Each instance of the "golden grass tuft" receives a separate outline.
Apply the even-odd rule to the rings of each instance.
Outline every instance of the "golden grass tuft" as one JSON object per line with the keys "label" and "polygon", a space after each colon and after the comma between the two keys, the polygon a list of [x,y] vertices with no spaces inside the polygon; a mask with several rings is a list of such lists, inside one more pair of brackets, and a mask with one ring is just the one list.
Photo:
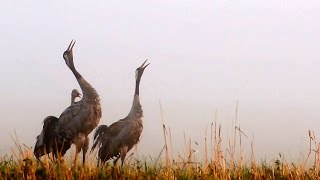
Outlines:
{"label": "golden grass tuft", "polygon": [[[12,138],[16,147],[12,149],[11,155],[6,155],[0,158],[0,179],[320,179],[320,168],[320,146],[313,132],[309,130],[309,150],[302,164],[295,164],[287,162],[281,153],[278,158],[272,162],[265,162],[257,163],[255,159],[254,150],[254,134],[250,145],[251,150],[250,152],[249,163],[245,163],[242,144],[243,138],[248,139],[246,135],[237,124],[237,116],[235,120],[233,139],[229,140],[224,149],[222,143],[222,137],[221,125],[217,122],[217,118],[205,129],[204,140],[204,157],[199,157],[199,155],[193,146],[200,146],[199,142],[193,141],[184,134],[184,153],[174,156],[170,126],[166,125],[162,116],[162,123],[163,136],[165,144],[159,155],[150,162],[149,161],[136,159],[131,153],[127,158],[123,168],[117,165],[108,164],[102,167],[97,167],[96,164],[95,154],[90,156],[86,165],[82,165],[79,160],[78,165],[71,165],[73,153],[68,161],[66,157],[59,161],[53,160],[51,156],[43,156],[40,161],[33,157],[32,149],[20,143],[15,132]],[[162,109],[160,104],[160,110],[162,114]],[[308,163],[313,165],[308,167]],[[238,108],[235,109],[237,114]]]}

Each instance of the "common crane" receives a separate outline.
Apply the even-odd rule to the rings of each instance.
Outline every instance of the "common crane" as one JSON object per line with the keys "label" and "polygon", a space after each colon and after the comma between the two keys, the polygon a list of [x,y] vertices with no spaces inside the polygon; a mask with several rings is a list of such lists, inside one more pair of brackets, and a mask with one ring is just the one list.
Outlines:
{"label": "common crane", "polygon": [[[58,130],[58,144],[76,144],[76,153],[74,161],[76,164],[77,157],[82,147],[85,147],[87,142],[87,137],[99,123],[100,119],[102,115],[99,96],[95,89],[90,85],[76,69],[74,65],[73,58],[73,47],[76,42],[72,40],[67,49],[63,54],[64,59],[66,64],[72,72],[77,80],[80,87],[83,95],[81,100],[67,108],[59,117]],[[68,149],[62,146],[61,155],[63,155]],[[83,163],[85,163],[85,152],[83,155]]]}
{"label": "common crane", "polygon": [[109,127],[105,125],[100,125],[96,130],[94,136],[94,143],[91,151],[98,147],[99,149],[98,154],[99,158],[103,164],[111,158],[115,157],[114,164],[116,164],[117,160],[121,157],[121,166],[123,166],[124,161],[127,154],[132,148],[132,147],[138,143],[143,127],[142,119],[143,115],[143,111],[140,103],[139,94],[139,87],[141,78],[143,73],[145,69],[149,64],[145,64],[147,60],[140,66],[136,70],[135,91],[132,105],[131,109],[129,113],[125,118],[118,121],[110,125]]}
{"label": "common crane", "polygon": [[[50,152],[54,152],[53,153],[54,158],[58,156],[57,151],[55,144],[55,130],[57,127],[59,119],[57,117],[51,116],[49,116],[45,118],[43,122],[43,128],[41,134],[37,136],[37,139],[34,150],[34,155],[38,158],[46,154],[49,154]],[[81,98],[81,95],[77,89],[73,89],[71,93],[71,105],[75,103],[76,103],[75,100],[77,97]],[[42,144],[39,143],[42,142]]]}
{"label": "common crane", "polygon": [[[76,147],[76,153],[74,163],[76,163],[78,155],[82,148],[87,146],[88,141],[87,137],[93,130],[98,124],[102,115],[99,96],[95,89],[90,85],[76,69],[74,65],[73,58],[73,48],[75,43],[76,42],[72,40],[67,49],[63,54],[64,59],[66,64],[72,72],[78,82],[83,94],[82,98],[78,103],[74,103],[65,110],[60,116],[58,122],[55,126],[56,128],[53,130],[54,134],[54,139],[55,143],[51,149],[58,151],[59,154],[63,156],[70,147],[74,143]],[[83,159],[83,163],[85,163],[85,153],[84,151]],[[43,144],[43,140],[39,139],[39,144]]]}

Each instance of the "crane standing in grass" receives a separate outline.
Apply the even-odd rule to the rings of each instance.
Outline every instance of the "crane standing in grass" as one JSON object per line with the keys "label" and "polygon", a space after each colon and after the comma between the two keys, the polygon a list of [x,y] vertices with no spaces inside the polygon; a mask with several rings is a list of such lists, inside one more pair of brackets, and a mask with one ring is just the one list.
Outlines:
{"label": "crane standing in grass", "polygon": [[[83,94],[82,98],[78,103],[74,103],[70,106],[60,115],[58,123],[55,125],[55,129],[53,131],[53,138],[55,143],[49,148],[54,150],[58,153],[63,156],[66,152],[71,146],[71,144],[76,144],[76,153],[74,163],[76,163],[78,154],[84,146],[85,147],[88,140],[87,137],[93,130],[98,124],[102,115],[101,111],[100,100],[99,96],[95,89],[84,79],[76,69],[74,65],[73,58],[73,51],[72,51],[75,41],[72,40],[67,49],[63,54],[64,59],[66,64],[72,72],[77,80],[79,84]],[[39,145],[43,145],[43,139],[39,139]],[[85,163],[85,151],[83,157],[83,163]]]}
{"label": "crane standing in grass", "polygon": [[[55,145],[55,130],[58,124],[59,119],[57,117],[51,116],[49,116],[45,118],[43,122],[43,128],[41,134],[37,136],[37,139],[34,150],[34,155],[38,158],[46,154],[48,154],[51,152],[55,153],[52,155],[55,157],[57,157],[57,151]],[[75,102],[76,104],[75,100],[77,97],[81,98],[81,95],[77,89],[73,89],[71,93],[71,104],[72,106]],[[40,144],[40,142],[43,142],[43,144]]]}
{"label": "crane standing in grass", "polygon": [[98,145],[99,149],[98,156],[102,163],[103,164],[111,158],[115,157],[114,164],[116,164],[117,160],[121,157],[121,166],[123,166],[124,161],[127,154],[132,148],[132,147],[138,143],[143,127],[142,119],[143,113],[140,102],[139,95],[139,87],[141,78],[143,73],[145,69],[149,64],[145,65],[147,59],[141,66],[136,69],[136,75],[135,90],[134,97],[131,109],[129,113],[125,118],[118,121],[109,126],[104,125],[100,125],[95,132],[94,137],[94,142],[93,146],[91,150],[92,152]]}
{"label": "crane standing in grass", "polygon": [[[83,94],[82,98],[79,102],[75,103],[69,107],[60,115],[59,120],[58,133],[57,138],[58,144],[62,144],[60,151],[61,155],[64,155],[69,148],[64,148],[63,144],[76,144],[76,153],[74,163],[76,163],[78,154],[81,150],[81,148],[86,146],[87,137],[99,123],[101,116],[102,116],[99,96],[95,89],[84,79],[76,69],[73,62],[73,51],[72,51],[75,41],[71,41],[71,42],[67,50],[63,53],[63,57],[67,65],[74,75],[77,80],[79,84]],[[83,163],[85,163],[85,152],[83,155]]]}

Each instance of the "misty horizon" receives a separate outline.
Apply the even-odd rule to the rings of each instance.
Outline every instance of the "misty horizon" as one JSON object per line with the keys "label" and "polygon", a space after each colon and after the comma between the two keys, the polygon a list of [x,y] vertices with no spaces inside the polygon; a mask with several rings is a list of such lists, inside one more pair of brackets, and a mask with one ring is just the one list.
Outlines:
{"label": "misty horizon", "polygon": [[[251,153],[250,144],[253,140],[257,159],[275,159],[281,152],[290,160],[297,160],[301,154],[308,154],[308,130],[314,131],[317,138],[320,131],[320,83],[318,82],[320,62],[319,44],[320,40],[320,25],[317,20],[320,15],[320,3],[316,1],[269,1],[259,2],[248,0],[243,2],[221,1],[158,1],[120,2],[116,1],[88,3],[84,1],[70,2],[61,1],[49,2],[0,2],[3,9],[0,13],[2,27],[0,35],[1,61],[0,71],[2,124],[0,128],[0,154],[10,153],[14,143],[10,136],[16,132],[20,142],[30,147],[34,147],[36,136],[41,133],[43,119],[50,115],[59,116],[70,103],[70,93],[72,89],[81,89],[61,56],[73,38],[77,41],[74,47],[74,63],[80,73],[97,91],[101,98],[102,114],[100,124],[110,124],[124,117],[129,113],[134,92],[135,69],[147,58],[151,65],[145,70],[140,86],[140,95],[144,116],[144,128],[138,146],[139,156],[157,156],[164,145],[162,126],[162,116],[167,127],[171,129],[174,154],[184,153],[184,134],[199,144],[199,153],[203,153],[205,130],[210,128],[211,123],[217,121],[222,127],[222,135],[224,147],[232,137],[235,124],[249,137],[243,139],[245,153]],[[90,138],[90,149],[92,144],[92,132]],[[237,102],[238,108],[236,117]]]}

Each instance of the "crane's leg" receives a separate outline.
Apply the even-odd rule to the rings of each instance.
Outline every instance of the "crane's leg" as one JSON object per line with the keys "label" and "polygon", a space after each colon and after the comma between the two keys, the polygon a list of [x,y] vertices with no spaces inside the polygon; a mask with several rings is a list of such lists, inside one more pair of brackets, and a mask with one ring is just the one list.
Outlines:
{"label": "crane's leg", "polygon": [[83,165],[85,165],[85,158],[86,152],[83,148],[82,153],[83,151]]}
{"label": "crane's leg", "polygon": [[128,148],[129,147],[125,146],[123,148],[122,147],[120,151],[122,152],[120,152],[121,160],[121,168],[122,168],[124,163]]}
{"label": "crane's leg", "polygon": [[85,159],[86,153],[89,147],[89,138],[87,137],[86,136],[85,141],[82,148],[83,156],[83,166],[85,163]]}
{"label": "crane's leg", "polygon": [[79,152],[81,151],[81,147],[78,146],[80,145],[76,145],[76,152],[74,160],[74,165],[76,165],[78,157]]}
{"label": "crane's leg", "polygon": [[79,153],[84,146],[86,138],[87,137],[83,134],[78,134],[77,137],[76,136],[73,140],[74,145],[75,143],[76,148],[76,152],[74,161],[74,165],[76,165],[77,160],[78,156]]}

